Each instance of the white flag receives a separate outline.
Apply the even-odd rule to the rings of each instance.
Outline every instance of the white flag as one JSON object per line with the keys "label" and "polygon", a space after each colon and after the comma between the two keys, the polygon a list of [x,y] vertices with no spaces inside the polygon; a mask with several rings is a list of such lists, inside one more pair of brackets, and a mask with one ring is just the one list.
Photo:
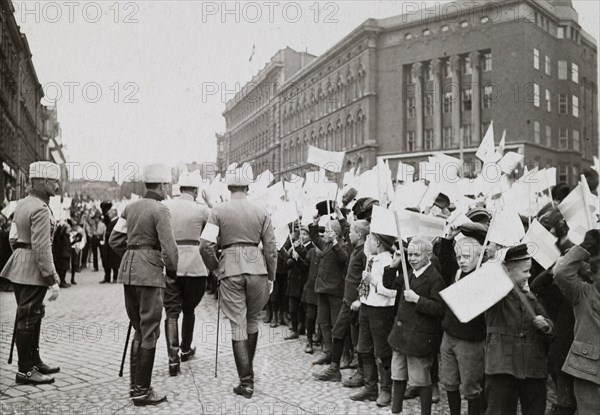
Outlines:
{"label": "white flag", "polygon": [[374,233],[391,236],[398,237],[396,224],[393,210],[384,208],[380,206],[373,206],[372,214],[372,218],[370,227],[370,231]]}
{"label": "white flag", "polygon": [[533,257],[544,269],[548,269],[560,256],[560,251],[556,246],[557,239],[536,220],[534,220],[529,227],[528,231],[522,242],[528,244]]}
{"label": "white flag", "polygon": [[402,182],[409,183],[414,181],[415,170],[414,166],[408,164],[402,163],[400,160],[398,163],[398,167],[396,179],[398,182]]}
{"label": "white flag", "polygon": [[502,156],[498,157],[499,155],[495,149],[495,145],[493,129],[493,122],[490,122],[490,125],[487,130],[476,153],[476,157],[484,163],[495,163],[499,161]]}
{"label": "white flag", "polygon": [[524,158],[524,156],[518,153],[514,152],[507,152],[498,163],[500,168],[503,173],[508,174],[512,173],[522,162]]}
{"label": "white flag", "polygon": [[342,170],[343,162],[345,156],[345,152],[335,152],[323,150],[313,146],[309,146],[308,153],[307,162],[314,165],[318,166],[326,170],[337,173]]}
{"label": "white flag", "polygon": [[493,216],[490,227],[488,231],[488,238],[489,242],[493,242],[506,247],[513,246],[519,244],[522,239],[525,235],[523,224],[517,211],[510,207],[505,206],[504,209],[497,211]]}
{"label": "white flag", "polygon": [[489,309],[505,297],[514,287],[513,283],[503,266],[501,262],[485,263],[478,269],[447,288],[440,292],[441,297],[459,320],[461,323],[466,323],[472,320]]}

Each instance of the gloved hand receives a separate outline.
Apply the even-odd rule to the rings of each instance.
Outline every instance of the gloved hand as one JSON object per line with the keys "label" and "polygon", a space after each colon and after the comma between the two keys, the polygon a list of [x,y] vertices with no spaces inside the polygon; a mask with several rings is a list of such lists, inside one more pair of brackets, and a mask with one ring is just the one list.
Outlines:
{"label": "gloved hand", "polygon": [[579,246],[589,252],[591,256],[595,256],[599,255],[600,247],[600,230],[594,229],[588,231],[585,235],[584,240]]}
{"label": "gloved hand", "polygon": [[48,301],[55,301],[59,296],[59,285],[57,284],[55,284],[51,286],[50,285],[49,289],[51,292],[51,294],[49,298],[48,297]]}
{"label": "gloved hand", "polygon": [[174,280],[178,279],[177,278],[177,271],[175,270],[168,270],[167,268],[166,273],[167,278]]}

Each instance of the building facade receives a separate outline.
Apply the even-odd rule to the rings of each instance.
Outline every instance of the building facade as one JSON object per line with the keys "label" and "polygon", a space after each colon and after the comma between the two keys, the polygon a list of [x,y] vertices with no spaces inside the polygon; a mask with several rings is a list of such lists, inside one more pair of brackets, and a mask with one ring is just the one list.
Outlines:
{"label": "building facade", "polygon": [[43,131],[44,110],[41,102],[43,91],[34,68],[27,38],[19,29],[14,18],[14,9],[10,0],[0,0],[0,161],[2,168],[0,175],[0,202],[19,199],[26,195],[29,164],[35,161],[49,159],[48,141],[45,137]]}
{"label": "building facade", "polygon": [[[218,137],[219,159],[227,163],[243,161],[254,162],[256,171],[262,171],[266,161],[279,168],[271,169],[275,174],[302,173],[313,168],[306,164],[308,144],[327,150],[346,152],[344,171],[352,167],[371,168],[379,158],[388,159],[394,172],[399,161],[416,165],[433,153],[442,152],[463,159],[465,176],[475,175],[481,167],[475,153],[492,120],[497,142],[506,129],[506,149],[523,153],[527,166],[557,166],[559,180],[575,185],[584,166],[589,166],[598,150],[598,124],[597,47],[595,39],[580,28],[577,13],[569,0],[494,0],[478,3],[461,0],[385,19],[369,19],[320,56],[299,68],[278,62],[294,75],[280,81],[272,96],[253,106],[246,97],[227,103],[225,114],[227,129],[224,135]],[[240,123],[231,113],[242,104],[247,108]],[[274,60],[257,76],[267,80]]]}

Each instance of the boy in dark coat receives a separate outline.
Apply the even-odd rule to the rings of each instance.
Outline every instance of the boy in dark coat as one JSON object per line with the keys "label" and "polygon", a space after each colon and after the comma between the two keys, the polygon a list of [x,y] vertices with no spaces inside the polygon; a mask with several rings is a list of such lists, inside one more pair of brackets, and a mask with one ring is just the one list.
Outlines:
{"label": "boy in dark coat", "polygon": [[315,292],[319,295],[317,320],[323,336],[323,348],[324,354],[313,363],[316,364],[329,364],[331,360],[332,328],[336,321],[340,311],[344,294],[345,274],[348,258],[347,248],[340,240],[342,230],[340,224],[337,220],[330,220],[326,227],[324,236],[320,238],[318,226],[320,215],[314,216],[314,222],[309,227],[312,243],[321,250],[321,259],[315,284]]}
{"label": "boy in dark coat", "polygon": [[393,384],[391,413],[400,415],[408,379],[410,378],[411,384],[419,388],[422,415],[431,415],[432,395],[432,384],[430,372],[440,339],[439,324],[444,312],[444,304],[438,293],[446,287],[443,278],[431,263],[433,246],[427,238],[415,237],[408,246],[409,279],[409,287],[405,287],[402,275],[397,271],[400,264],[400,257],[396,256],[392,264],[384,275],[383,284],[385,288],[397,290],[400,296],[396,318],[388,340],[393,349],[392,366],[392,376]]}
{"label": "boy in dark coat", "polygon": [[[566,373],[574,377],[574,390],[579,414],[596,414],[600,412],[600,273],[598,268],[600,263],[600,230],[589,230],[586,235],[582,244],[575,246],[562,258],[556,264],[554,270],[556,284],[574,308],[576,322],[575,326],[574,339],[562,369]],[[578,276],[578,271],[587,261],[591,263],[588,275],[588,281],[584,282]]]}
{"label": "boy in dark coat", "polygon": [[288,254],[289,257],[287,261],[288,277],[286,295],[289,300],[289,309],[291,321],[291,333],[283,339],[287,340],[298,339],[305,329],[305,314],[301,302],[301,298],[306,280],[308,269],[306,260],[308,252],[312,247],[312,243],[310,239],[308,228],[302,228],[299,233],[299,238],[295,238],[293,247],[289,247]]}

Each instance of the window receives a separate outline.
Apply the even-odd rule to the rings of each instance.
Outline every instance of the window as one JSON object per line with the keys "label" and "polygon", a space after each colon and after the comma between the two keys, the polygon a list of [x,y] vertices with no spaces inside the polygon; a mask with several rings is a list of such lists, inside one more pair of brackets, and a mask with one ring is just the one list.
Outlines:
{"label": "window", "polygon": [[433,81],[434,79],[433,63],[431,62],[427,65],[426,72],[427,81]]}
{"label": "window", "polygon": [[483,56],[483,71],[487,72],[492,70],[492,53],[490,52],[486,52]]}
{"label": "window", "polygon": [[450,127],[445,127],[443,131],[443,145],[445,149],[448,149],[452,147],[452,128]]}
{"label": "window", "polygon": [[408,131],[407,134],[407,150],[410,151],[414,151],[415,147],[415,131]]}
{"label": "window", "polygon": [[482,104],[484,109],[488,109],[492,107],[493,97],[493,91],[492,86],[485,86],[483,90],[483,97]]}
{"label": "window", "polygon": [[546,101],[547,107],[547,112],[551,112],[551,94],[549,89],[546,89],[545,94]]}
{"label": "window", "polygon": [[568,165],[560,163],[562,164],[559,164],[558,173],[558,181],[561,182],[567,182],[568,180],[568,171],[567,166]]}
{"label": "window", "polygon": [[432,116],[433,114],[433,97],[431,94],[427,94],[425,97],[425,116]]}
{"label": "window", "polygon": [[535,143],[540,143],[540,124],[538,121],[534,121],[534,139]]}
{"label": "window", "polygon": [[571,76],[572,80],[574,83],[578,83],[578,65],[574,63],[572,63],[571,68]]}
{"label": "window", "polygon": [[568,129],[566,128],[561,127],[560,129],[559,127],[559,149],[567,149],[568,147]]}
{"label": "window", "polygon": [[548,147],[552,147],[551,140],[552,142],[552,130],[550,126],[546,126],[546,144]]}
{"label": "window", "polygon": [[467,147],[471,146],[472,142],[471,127],[471,125],[463,125],[462,128],[462,134],[463,144],[466,148]]}
{"label": "window", "polygon": [[573,130],[572,133],[572,146],[573,150],[578,151],[580,150],[580,145],[579,130]]}
{"label": "window", "polygon": [[452,92],[446,92],[444,93],[443,104],[443,109],[444,113],[448,113],[452,112],[452,104],[453,96]]}
{"label": "window", "polygon": [[452,76],[452,71],[450,59],[448,59],[444,61],[443,66],[443,73],[445,78],[451,78]]}
{"label": "window", "polygon": [[462,70],[463,74],[467,75],[472,74],[472,70],[471,59],[469,56],[467,56],[462,59]]}
{"label": "window", "polygon": [[560,39],[564,39],[565,35],[565,28],[563,26],[559,26],[557,29],[557,37]]}
{"label": "window", "polygon": [[425,150],[432,150],[433,148],[433,141],[434,134],[433,129],[426,129],[425,132],[425,140],[424,144]]}
{"label": "window", "polygon": [[534,58],[533,65],[535,69],[539,70],[539,62],[540,54],[538,49],[536,48],[533,49],[533,54]]}
{"label": "window", "polygon": [[563,93],[559,94],[559,111],[558,111],[560,115],[564,115],[568,114],[568,103],[567,94]]}
{"label": "window", "polygon": [[533,99],[534,106],[539,108],[540,106],[540,88],[538,84],[534,82],[534,86],[533,93],[534,94]]}
{"label": "window", "polygon": [[576,118],[580,117],[579,116],[579,103],[578,96],[574,95],[572,95],[572,115]]}
{"label": "window", "polygon": [[472,105],[472,90],[470,89],[466,89],[462,91],[463,111],[471,111]]}
{"label": "window", "polygon": [[558,76],[559,80],[566,80],[567,78],[567,61],[560,61],[559,59],[558,64]]}
{"label": "window", "polygon": [[551,61],[550,57],[546,55],[545,58],[545,72],[547,75],[551,75]]}
{"label": "window", "polygon": [[414,118],[415,116],[416,111],[415,104],[415,97],[409,97],[407,101],[407,113],[406,117],[409,118]]}

